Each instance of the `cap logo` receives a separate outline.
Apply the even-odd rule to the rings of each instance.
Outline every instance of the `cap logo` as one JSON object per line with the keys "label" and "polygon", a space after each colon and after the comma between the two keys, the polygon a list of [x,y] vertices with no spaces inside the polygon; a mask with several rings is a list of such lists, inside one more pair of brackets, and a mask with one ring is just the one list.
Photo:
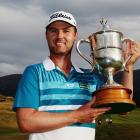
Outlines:
{"label": "cap logo", "polygon": [[77,26],[76,22],[72,14],[70,13],[69,13],[62,11],[56,11],[58,12],[54,12],[53,15],[52,13],[48,19],[48,22],[46,28],[52,23],[56,21],[63,21],[70,24],[71,25],[77,28],[76,26]]}
{"label": "cap logo", "polygon": [[71,20],[71,17],[68,16],[61,13],[57,13],[53,14],[50,18],[49,21],[49,23],[52,19],[60,17],[65,18]]}

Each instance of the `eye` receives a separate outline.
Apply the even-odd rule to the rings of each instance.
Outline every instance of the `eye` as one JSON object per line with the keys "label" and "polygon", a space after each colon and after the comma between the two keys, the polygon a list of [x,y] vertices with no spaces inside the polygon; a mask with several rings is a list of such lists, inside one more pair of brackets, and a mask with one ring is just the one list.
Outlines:
{"label": "eye", "polygon": [[53,28],[49,28],[49,32],[52,33],[57,33],[58,32],[57,29]]}
{"label": "eye", "polygon": [[70,32],[70,30],[68,29],[64,29],[65,34],[66,33]]}

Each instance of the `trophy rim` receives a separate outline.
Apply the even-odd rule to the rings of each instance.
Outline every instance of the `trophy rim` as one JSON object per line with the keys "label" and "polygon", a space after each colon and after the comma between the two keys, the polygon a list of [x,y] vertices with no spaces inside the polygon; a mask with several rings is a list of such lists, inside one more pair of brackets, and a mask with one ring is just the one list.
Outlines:
{"label": "trophy rim", "polygon": [[107,32],[112,32],[119,33],[122,37],[123,35],[123,33],[117,30],[113,30],[109,29],[110,30],[103,30],[95,32],[93,35],[101,34]]}

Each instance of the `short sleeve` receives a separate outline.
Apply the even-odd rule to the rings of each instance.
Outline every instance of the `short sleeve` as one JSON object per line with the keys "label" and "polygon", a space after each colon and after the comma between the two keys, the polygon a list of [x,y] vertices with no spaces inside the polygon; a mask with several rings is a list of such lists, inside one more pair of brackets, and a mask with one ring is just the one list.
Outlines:
{"label": "short sleeve", "polygon": [[14,102],[13,109],[15,112],[17,108],[32,108],[37,109],[39,105],[39,92],[38,79],[37,72],[35,68],[35,66],[28,66],[25,70],[22,76],[18,86]]}

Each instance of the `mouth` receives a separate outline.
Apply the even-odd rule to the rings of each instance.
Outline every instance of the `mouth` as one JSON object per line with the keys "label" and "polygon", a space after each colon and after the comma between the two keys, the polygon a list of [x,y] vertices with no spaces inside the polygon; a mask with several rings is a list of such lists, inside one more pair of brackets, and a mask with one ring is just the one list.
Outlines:
{"label": "mouth", "polygon": [[56,42],[57,47],[58,46],[65,45],[65,42]]}

